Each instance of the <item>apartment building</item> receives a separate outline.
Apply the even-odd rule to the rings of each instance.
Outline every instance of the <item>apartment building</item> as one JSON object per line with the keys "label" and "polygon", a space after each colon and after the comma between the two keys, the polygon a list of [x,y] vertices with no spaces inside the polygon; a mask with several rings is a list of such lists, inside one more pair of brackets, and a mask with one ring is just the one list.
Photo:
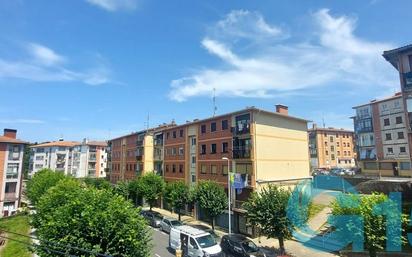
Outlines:
{"label": "apartment building", "polygon": [[65,141],[62,139],[58,141],[39,144],[31,146],[30,169],[30,175],[32,176],[41,169],[47,168],[61,172],[67,175],[79,178],[84,177],[106,177],[107,159],[107,143],[105,142],[83,140],[83,143],[72,141]]}
{"label": "apartment building", "polygon": [[354,118],[355,131],[357,140],[357,150],[359,157],[359,162],[363,173],[385,176],[410,176],[410,142],[408,139],[408,130],[402,93],[398,93],[387,98],[378,100],[373,100],[366,104],[353,107],[356,111],[356,115]]}
{"label": "apartment building", "polygon": [[20,204],[21,191],[22,185],[22,176],[23,162],[24,148],[28,143],[20,140],[16,138],[17,130],[9,129],[4,129],[4,134],[0,138],[0,210],[0,217],[8,216],[14,214],[17,210]]}
{"label": "apartment building", "polygon": [[356,166],[356,154],[354,142],[354,132],[349,130],[332,128],[333,127],[323,128],[318,128],[315,123],[312,129],[308,130],[309,142],[309,148],[311,164],[311,169],[324,168],[328,169],[333,168],[351,168]]}
{"label": "apartment building", "polygon": [[101,141],[89,141],[85,138],[82,143],[74,146],[72,149],[70,161],[71,161],[71,168],[69,173],[71,176],[79,178],[86,177],[102,178],[106,177],[107,161],[107,142]]}
{"label": "apartment building", "polygon": [[[288,115],[288,107],[281,105],[276,105],[276,111],[266,111],[252,107],[226,114],[200,120],[196,119],[181,125],[173,125],[130,134],[122,137],[110,140],[111,152],[111,179],[114,183],[119,180],[131,178],[141,174],[133,165],[142,159],[149,160],[153,155],[152,164],[148,166],[147,162],[138,170],[151,171],[156,165],[163,166],[163,177],[167,182],[178,181],[183,181],[190,185],[194,185],[201,180],[214,180],[227,190],[228,171],[240,173],[246,182],[246,187],[233,195],[234,226],[235,230],[247,234],[251,233],[246,226],[246,222],[241,205],[248,199],[251,192],[259,189],[269,183],[276,183],[280,181],[307,179],[309,175],[309,166],[307,124],[306,120]],[[198,211],[197,215],[202,219],[202,212]],[[138,150],[141,145],[145,146],[142,151]],[[221,158],[229,158],[229,165],[227,160]]]}

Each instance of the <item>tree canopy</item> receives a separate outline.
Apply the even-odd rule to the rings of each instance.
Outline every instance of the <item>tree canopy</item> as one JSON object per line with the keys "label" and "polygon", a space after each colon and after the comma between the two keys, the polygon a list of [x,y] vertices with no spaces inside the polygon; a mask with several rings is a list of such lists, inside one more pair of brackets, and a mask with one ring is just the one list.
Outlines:
{"label": "tree canopy", "polygon": [[[97,253],[128,257],[137,256],[145,257],[150,255],[150,234],[147,226],[138,209],[134,208],[132,204],[119,195],[113,194],[111,190],[104,189],[100,190],[93,187],[84,187],[78,181],[70,180],[59,181],[56,186],[51,188],[39,201],[37,205],[37,212],[33,218],[33,224],[40,242],[40,246],[37,250],[38,254],[43,257],[74,255],[75,256],[96,256]],[[61,255],[41,247],[66,253]],[[63,247],[72,245],[74,248]],[[88,250],[87,252],[78,249]]]}
{"label": "tree canopy", "polygon": [[269,185],[266,187],[262,188],[260,192],[253,192],[247,202],[242,205],[246,211],[246,216],[250,225],[258,227],[263,234],[269,238],[276,238],[278,239],[281,252],[285,251],[284,240],[290,239],[292,235],[291,231],[292,223],[287,216],[288,201],[291,196],[291,192],[282,188],[273,185]]}
{"label": "tree canopy", "polygon": [[224,212],[224,210],[228,208],[228,201],[227,196],[222,186],[218,185],[215,181],[200,181],[196,187],[195,193],[195,197],[196,201],[200,206],[204,210],[205,210],[207,214],[211,219],[212,227],[214,231],[215,224],[215,218]]}
{"label": "tree canopy", "polygon": [[34,174],[34,176],[28,181],[27,186],[27,196],[32,203],[32,204],[36,204],[46,191],[50,188],[56,185],[60,180],[67,179],[67,178],[63,173],[52,171],[54,170],[48,169],[42,169]]}
{"label": "tree canopy", "polygon": [[149,172],[137,179],[137,194],[143,197],[148,203],[151,209],[160,198],[162,195],[164,191],[165,185],[165,183],[162,177],[152,172]]}
{"label": "tree canopy", "polygon": [[164,194],[166,202],[167,202],[171,205],[172,209],[176,211],[178,215],[178,219],[181,220],[181,210],[185,207],[189,200],[189,188],[185,183],[184,181],[179,181],[175,182],[167,183],[166,185]]}

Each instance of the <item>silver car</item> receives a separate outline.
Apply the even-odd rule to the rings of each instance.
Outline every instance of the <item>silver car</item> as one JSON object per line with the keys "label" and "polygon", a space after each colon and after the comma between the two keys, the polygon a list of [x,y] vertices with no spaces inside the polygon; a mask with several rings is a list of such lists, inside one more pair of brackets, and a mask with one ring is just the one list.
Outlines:
{"label": "silver car", "polygon": [[172,218],[163,218],[162,223],[161,221],[160,226],[161,230],[167,233],[170,233],[171,228],[175,228],[175,227],[183,225],[183,223],[182,222]]}

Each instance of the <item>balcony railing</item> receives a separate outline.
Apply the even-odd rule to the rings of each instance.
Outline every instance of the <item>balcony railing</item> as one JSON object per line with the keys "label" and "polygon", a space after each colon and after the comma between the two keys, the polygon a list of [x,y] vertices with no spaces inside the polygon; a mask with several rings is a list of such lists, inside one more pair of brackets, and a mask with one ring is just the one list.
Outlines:
{"label": "balcony railing", "polygon": [[139,147],[143,146],[144,142],[143,140],[138,140],[137,142],[136,140],[136,145]]}
{"label": "balcony railing", "polygon": [[17,179],[18,177],[18,173],[16,172],[9,172],[11,173],[7,172],[6,175],[6,179]]}
{"label": "balcony railing", "polygon": [[243,209],[243,205],[245,202],[246,201],[234,200],[233,207],[237,209]]}
{"label": "balcony railing", "polygon": [[162,146],[163,144],[163,140],[161,139],[155,139],[154,141],[154,145],[157,146]]}
{"label": "balcony railing", "polygon": [[233,158],[236,159],[241,159],[250,158],[251,156],[251,147],[234,147],[233,152]]}
{"label": "balcony railing", "polygon": [[16,200],[17,196],[16,198],[16,192],[11,192],[13,193],[5,193],[4,200],[10,201],[11,200]]}

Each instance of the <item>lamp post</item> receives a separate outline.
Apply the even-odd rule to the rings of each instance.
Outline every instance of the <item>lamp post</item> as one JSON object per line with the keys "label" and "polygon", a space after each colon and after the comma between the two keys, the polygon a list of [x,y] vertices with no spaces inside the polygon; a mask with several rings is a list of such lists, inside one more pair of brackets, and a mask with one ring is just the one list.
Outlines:
{"label": "lamp post", "polygon": [[231,193],[230,176],[230,162],[229,158],[225,157],[223,157],[222,160],[226,160],[227,161],[228,173],[228,234],[231,234]]}

